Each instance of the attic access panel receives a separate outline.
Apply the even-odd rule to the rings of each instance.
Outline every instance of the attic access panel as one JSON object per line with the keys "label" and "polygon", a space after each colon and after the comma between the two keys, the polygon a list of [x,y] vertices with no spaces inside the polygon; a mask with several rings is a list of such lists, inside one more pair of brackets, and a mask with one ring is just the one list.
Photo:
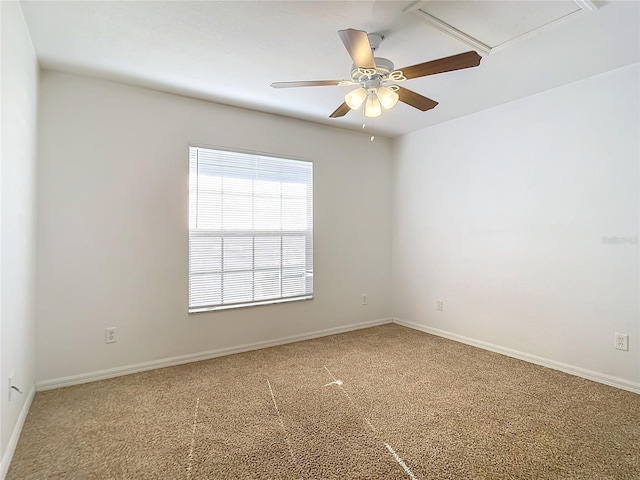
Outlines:
{"label": "attic access panel", "polygon": [[404,11],[419,16],[422,20],[445,33],[465,43],[483,54],[489,54],[493,49],[502,48],[523,38],[537,33],[548,26],[582,13],[592,11],[596,8],[590,0],[519,1],[434,1],[420,0],[409,5]]}

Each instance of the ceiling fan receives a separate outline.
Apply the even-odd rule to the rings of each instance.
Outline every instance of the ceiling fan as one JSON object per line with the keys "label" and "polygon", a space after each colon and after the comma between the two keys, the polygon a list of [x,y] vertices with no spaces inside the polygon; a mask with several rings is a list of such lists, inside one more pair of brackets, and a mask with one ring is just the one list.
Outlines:
{"label": "ceiling fan", "polygon": [[382,112],[382,108],[390,109],[399,101],[422,111],[428,111],[439,104],[435,101],[398,85],[396,83],[415,78],[478,66],[482,58],[477,52],[471,51],[395,70],[392,62],[388,59],[374,56],[383,38],[380,34],[368,34],[364,31],[351,28],[337,32],[353,61],[350,80],[331,80],[275,82],[270,85],[274,88],[284,88],[318,86],[355,86],[359,87],[345,95],[345,101],[331,114],[330,118],[342,117],[353,109],[358,109],[364,103],[364,114],[368,117],[378,117]]}

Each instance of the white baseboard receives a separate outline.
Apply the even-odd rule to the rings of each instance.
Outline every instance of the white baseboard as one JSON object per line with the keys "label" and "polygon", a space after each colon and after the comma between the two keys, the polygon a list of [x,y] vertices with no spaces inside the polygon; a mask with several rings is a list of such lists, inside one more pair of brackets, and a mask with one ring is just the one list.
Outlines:
{"label": "white baseboard", "polygon": [[37,382],[35,386],[37,391],[42,391],[69,386],[101,380],[149,370],[179,365],[239,353],[322,337],[375,326],[392,323],[392,317],[343,326],[326,329],[305,334],[291,336],[278,339],[203,352],[162,359],[158,360],[82,374]]}
{"label": "white baseboard", "polygon": [[419,324],[401,319],[394,318],[393,323],[430,334],[445,338],[518,359],[528,362],[564,372],[573,375],[628,391],[635,393],[640,394],[640,383],[633,382],[620,378],[597,372],[530,354],[482,341]]}
{"label": "white baseboard", "polygon": [[21,433],[28,413],[34,397],[35,395],[35,386],[32,385],[27,394],[27,397],[14,428],[6,449],[0,464],[0,480],[4,480],[8,472],[10,464],[12,459]]}

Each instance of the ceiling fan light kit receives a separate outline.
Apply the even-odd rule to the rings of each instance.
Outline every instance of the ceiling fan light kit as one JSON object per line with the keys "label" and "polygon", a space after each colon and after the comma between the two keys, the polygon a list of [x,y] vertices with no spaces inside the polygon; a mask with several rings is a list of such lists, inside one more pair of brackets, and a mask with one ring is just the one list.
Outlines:
{"label": "ceiling fan light kit", "polygon": [[393,88],[393,87],[382,86],[378,88],[377,95],[383,108],[388,109],[393,108],[397,103],[399,99],[399,96]]}
{"label": "ceiling fan light kit", "polygon": [[380,116],[382,112],[381,105],[379,100],[375,93],[370,93],[368,96],[367,101],[365,105],[365,116],[373,118]]}
{"label": "ceiling fan light kit", "polygon": [[350,110],[358,110],[364,103],[364,116],[371,118],[380,116],[383,109],[392,109],[399,101],[422,111],[426,111],[437,106],[438,102],[395,84],[410,79],[478,66],[482,58],[477,52],[471,51],[395,70],[392,62],[385,58],[373,56],[383,38],[380,34],[368,34],[362,30],[348,29],[337,32],[353,61],[350,80],[330,80],[287,82],[277,82],[270,84],[274,88],[285,88],[311,86],[358,86],[344,96],[344,102],[329,117],[336,118],[346,115]]}
{"label": "ceiling fan light kit", "polygon": [[367,89],[360,87],[350,92],[345,95],[345,101],[351,109],[358,109],[364,102],[368,95]]}
{"label": "ceiling fan light kit", "polygon": [[[393,63],[389,59],[378,57],[372,57],[376,68],[364,68],[353,65],[351,71],[351,84],[360,85],[359,87],[345,95],[345,103],[353,110],[357,110],[366,100],[364,114],[371,118],[379,116],[381,112],[381,108],[390,109],[396,104],[399,98],[394,85],[386,86],[390,82],[398,82],[406,80],[401,71],[395,71]],[[376,34],[368,34],[371,52],[374,53],[383,37]],[[345,80],[344,84],[348,84]]]}

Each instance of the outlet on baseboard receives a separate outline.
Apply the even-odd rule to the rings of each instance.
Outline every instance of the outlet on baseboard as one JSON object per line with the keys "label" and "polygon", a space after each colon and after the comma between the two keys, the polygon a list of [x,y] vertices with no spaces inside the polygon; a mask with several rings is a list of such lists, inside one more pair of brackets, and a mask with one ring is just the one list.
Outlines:
{"label": "outlet on baseboard", "polygon": [[629,349],[628,340],[628,334],[623,334],[615,332],[615,348],[619,350],[626,351],[630,350]]}

